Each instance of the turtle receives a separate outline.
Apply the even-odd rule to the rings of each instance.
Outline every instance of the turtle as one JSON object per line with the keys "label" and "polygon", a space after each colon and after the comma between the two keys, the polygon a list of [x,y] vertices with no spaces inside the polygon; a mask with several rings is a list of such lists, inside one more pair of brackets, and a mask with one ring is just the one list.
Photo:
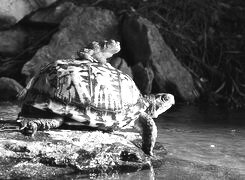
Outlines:
{"label": "turtle", "polygon": [[99,130],[111,131],[121,129],[126,129],[134,127],[140,131],[142,135],[142,150],[149,155],[153,155],[153,149],[157,135],[157,128],[152,118],[157,118],[159,114],[163,113],[175,103],[173,95],[166,93],[162,93],[146,95],[142,95],[133,80],[130,76],[113,67],[108,63],[102,64],[88,60],[66,59],[61,59],[47,65],[31,80],[27,86],[27,90],[22,95],[22,107],[17,120],[20,121],[23,132],[27,132],[31,135],[35,134],[37,130],[44,130],[53,128],[57,128],[63,124],[71,122],[78,122],[83,125],[95,128]]}
{"label": "turtle", "polygon": [[78,55],[79,59],[83,60],[85,59],[89,60],[93,62],[97,62],[103,64],[107,63],[107,59],[111,57],[120,51],[120,42],[113,40],[108,40],[110,41],[104,40],[99,42],[95,41],[94,41],[87,46],[88,47],[81,49],[83,50],[78,51]]}
{"label": "turtle", "polygon": [[109,41],[104,41],[107,46],[101,51],[99,56],[95,55],[92,51],[83,51],[84,56],[80,56],[80,58],[64,59],[60,59],[50,63],[41,69],[29,82],[24,90],[20,93],[19,98],[22,102],[21,110],[18,116],[17,121],[21,123],[21,129],[24,134],[34,136],[37,130],[46,130],[59,127],[63,124],[70,124],[76,122],[81,125],[108,132],[120,129],[128,129],[133,127],[139,130],[142,136],[142,150],[149,155],[153,155],[153,149],[157,135],[157,128],[153,119],[171,107],[175,102],[173,95],[166,93],[162,93],[146,95],[142,95],[133,80],[130,76],[111,66],[110,64],[103,60],[100,62],[101,57],[108,58],[120,49],[120,44],[113,40]]}

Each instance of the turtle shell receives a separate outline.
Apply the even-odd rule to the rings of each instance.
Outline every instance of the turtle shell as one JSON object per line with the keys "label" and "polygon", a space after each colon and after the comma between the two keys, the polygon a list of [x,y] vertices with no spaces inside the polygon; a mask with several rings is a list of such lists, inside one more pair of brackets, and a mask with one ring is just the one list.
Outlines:
{"label": "turtle shell", "polygon": [[24,104],[27,104],[42,110],[51,111],[57,114],[70,117],[72,119],[82,122],[87,125],[96,127],[102,124],[104,126],[110,126],[115,125],[115,121],[122,126],[137,118],[140,111],[146,108],[139,90],[130,76],[121,72],[108,64],[101,64],[85,60],[83,61],[71,59],[70,60],[64,59],[66,60],[58,60],[44,67],[37,76],[35,76],[30,84],[24,100]]}

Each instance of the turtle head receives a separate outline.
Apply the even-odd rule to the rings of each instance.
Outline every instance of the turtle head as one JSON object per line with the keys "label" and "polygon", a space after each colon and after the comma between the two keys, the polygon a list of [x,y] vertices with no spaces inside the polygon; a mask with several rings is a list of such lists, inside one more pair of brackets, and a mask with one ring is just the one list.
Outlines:
{"label": "turtle head", "polygon": [[172,94],[162,93],[157,93],[159,94],[151,95],[147,98],[149,103],[149,106],[147,110],[147,113],[153,117],[151,118],[156,118],[161,114],[167,110],[173,105],[175,104],[175,100],[173,95]]}
{"label": "turtle head", "polygon": [[120,49],[120,43],[118,41],[112,40],[106,40],[99,42],[100,50],[100,54],[101,52],[106,59],[109,58],[120,51],[121,47]]}
{"label": "turtle head", "polygon": [[93,51],[90,52],[94,54],[90,54],[93,56],[95,56],[99,54],[100,56],[104,56],[105,59],[112,57],[113,55],[119,52],[121,48],[120,47],[120,42],[113,40],[105,40],[101,41],[98,41],[100,42],[94,41],[90,44],[89,44],[87,48]]}
{"label": "turtle head", "polygon": [[120,42],[113,40],[103,40],[103,41],[96,42],[98,41],[94,41],[91,43],[85,48],[78,52],[78,56],[81,58],[94,60],[99,62],[103,64],[107,62],[107,58],[109,58],[120,51]]}

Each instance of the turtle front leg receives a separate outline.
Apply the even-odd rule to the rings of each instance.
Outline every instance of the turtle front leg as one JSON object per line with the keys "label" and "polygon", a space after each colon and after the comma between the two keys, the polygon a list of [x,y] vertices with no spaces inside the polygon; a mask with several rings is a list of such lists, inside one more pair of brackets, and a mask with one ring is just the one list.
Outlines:
{"label": "turtle front leg", "polygon": [[63,124],[63,120],[64,121],[62,117],[44,118],[34,118],[20,117],[16,120],[19,121],[20,121],[21,127],[20,128],[23,134],[26,135],[30,136],[34,136],[37,131],[40,130],[48,130],[53,128],[57,128],[61,126]]}
{"label": "turtle front leg", "polygon": [[153,149],[156,141],[157,135],[157,129],[156,125],[154,121],[151,117],[151,116],[144,112],[142,112],[138,119],[135,122],[136,127],[138,127],[142,135],[142,150],[147,154],[152,156],[153,154]]}

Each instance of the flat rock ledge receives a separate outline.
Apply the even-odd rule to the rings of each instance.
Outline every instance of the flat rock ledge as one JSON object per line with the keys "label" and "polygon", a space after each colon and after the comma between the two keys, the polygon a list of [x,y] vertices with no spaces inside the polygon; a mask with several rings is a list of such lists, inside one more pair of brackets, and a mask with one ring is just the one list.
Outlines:
{"label": "flat rock ledge", "polygon": [[[41,179],[46,178],[52,178],[77,173],[90,175],[95,174],[122,172],[130,172],[160,166],[164,156],[159,154],[154,156],[153,158],[145,155],[139,146],[140,142],[139,138],[139,134],[131,132],[124,133],[120,132],[114,132],[113,134],[105,133],[98,131],[82,131],[60,130],[49,130],[51,131],[38,132],[34,138],[25,136],[18,132],[0,132],[0,179],[29,178]],[[157,150],[155,151],[166,153],[164,149],[157,144]]]}

